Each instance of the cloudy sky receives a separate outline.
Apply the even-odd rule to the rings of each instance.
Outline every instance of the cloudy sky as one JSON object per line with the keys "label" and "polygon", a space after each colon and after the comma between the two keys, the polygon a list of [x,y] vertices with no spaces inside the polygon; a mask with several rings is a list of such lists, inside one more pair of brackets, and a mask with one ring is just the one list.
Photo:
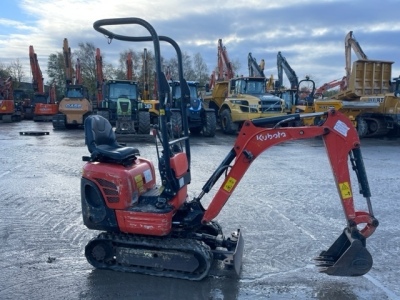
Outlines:
{"label": "cloudy sky", "polygon": [[[152,48],[144,43],[129,44],[128,42],[114,41],[109,45],[105,37],[93,29],[93,23],[98,19],[136,17],[141,18],[151,23],[159,35],[169,36],[178,42],[182,51],[194,56],[195,53],[201,53],[210,71],[216,67],[218,39],[222,39],[230,59],[241,63],[241,74],[248,75],[247,58],[249,52],[259,61],[264,58],[266,65],[266,75],[277,74],[276,57],[279,50],[301,79],[306,75],[311,75],[318,85],[343,77],[345,73],[344,38],[349,31],[353,31],[354,36],[369,59],[394,61],[392,77],[400,75],[399,49],[400,37],[399,0],[285,0],[281,1],[239,0],[232,1],[212,0],[193,1],[189,0],[135,0],[2,0],[0,14],[0,63],[7,65],[17,59],[25,66],[26,81],[31,80],[28,52],[29,45],[33,45],[46,80],[47,56],[62,50],[63,39],[67,38],[72,51],[77,48],[79,42],[90,42],[100,48],[105,60],[116,65],[119,52],[129,48],[141,50],[145,47]],[[122,34],[143,35],[140,26],[118,27],[106,27]],[[168,44],[161,43],[161,53],[166,59],[171,58],[174,52]],[[355,52],[352,52],[352,61],[356,60]]]}

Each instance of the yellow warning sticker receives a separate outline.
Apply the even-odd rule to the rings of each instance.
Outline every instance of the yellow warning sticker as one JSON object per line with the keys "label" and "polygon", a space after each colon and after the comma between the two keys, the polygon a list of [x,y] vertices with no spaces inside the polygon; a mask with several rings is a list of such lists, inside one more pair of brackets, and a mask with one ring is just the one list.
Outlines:
{"label": "yellow warning sticker", "polygon": [[348,182],[342,182],[344,183],[339,183],[339,187],[342,198],[345,199],[352,197],[352,194],[350,186]]}
{"label": "yellow warning sticker", "polygon": [[136,184],[139,191],[139,192],[143,193],[145,191],[144,189],[144,185],[142,175],[137,175],[133,178],[135,178]]}
{"label": "yellow warning sticker", "polygon": [[223,189],[228,192],[232,192],[231,191],[235,185],[237,181],[237,180],[231,177],[229,177],[224,186]]}

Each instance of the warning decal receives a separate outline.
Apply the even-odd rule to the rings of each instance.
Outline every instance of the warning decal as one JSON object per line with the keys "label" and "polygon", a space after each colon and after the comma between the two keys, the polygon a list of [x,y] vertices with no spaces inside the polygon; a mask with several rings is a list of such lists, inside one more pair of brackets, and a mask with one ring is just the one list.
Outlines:
{"label": "warning decal", "polygon": [[342,182],[344,183],[339,183],[339,187],[342,198],[345,199],[352,197],[352,194],[350,186],[348,182]]}
{"label": "warning decal", "polygon": [[133,178],[135,178],[136,184],[139,191],[141,193],[145,192],[143,180],[142,175],[137,175]]}
{"label": "warning decal", "polygon": [[235,185],[237,181],[237,180],[231,177],[229,177],[224,186],[223,189],[228,192],[232,192],[231,191]]}
{"label": "warning decal", "polygon": [[341,134],[346,137],[347,137],[347,132],[348,132],[350,128],[343,122],[339,120],[338,120],[334,126],[334,129]]}

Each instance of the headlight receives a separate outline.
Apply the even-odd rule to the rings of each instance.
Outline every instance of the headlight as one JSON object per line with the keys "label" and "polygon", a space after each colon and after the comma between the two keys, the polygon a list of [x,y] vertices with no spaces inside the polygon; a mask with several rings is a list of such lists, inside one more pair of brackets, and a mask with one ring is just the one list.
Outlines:
{"label": "headlight", "polygon": [[248,101],[244,100],[231,100],[232,105],[233,104],[240,105],[248,106]]}

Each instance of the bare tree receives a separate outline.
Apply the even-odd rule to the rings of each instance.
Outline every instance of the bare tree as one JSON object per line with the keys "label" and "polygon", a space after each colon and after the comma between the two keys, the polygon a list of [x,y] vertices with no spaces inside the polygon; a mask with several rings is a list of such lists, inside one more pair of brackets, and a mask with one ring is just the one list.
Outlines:
{"label": "bare tree", "polygon": [[209,75],[209,71],[207,65],[204,61],[200,53],[196,53],[194,57],[194,62],[193,60],[194,67],[194,71],[196,80],[199,81],[200,85],[200,86],[204,86],[208,81]]}
{"label": "bare tree", "polygon": [[83,43],[82,42],[78,44],[78,49],[74,51],[74,56],[80,61],[83,83],[83,85],[87,87],[90,95],[95,94],[96,92],[96,62],[95,58],[96,52],[96,48],[94,44],[89,42]]}
{"label": "bare tree", "polygon": [[[15,62],[10,63],[10,74],[13,78],[14,82],[20,83],[25,76],[25,72],[23,71],[23,67],[18,58],[14,61]],[[18,85],[19,84],[15,85],[18,86]]]}
{"label": "bare tree", "polygon": [[238,70],[240,70],[241,66],[241,64],[239,60],[240,59],[235,59],[237,60],[231,61],[231,64],[234,74],[236,74],[236,76],[245,75],[243,74],[237,74]]}
{"label": "bare tree", "polygon": [[[197,80],[195,71],[194,70],[192,66],[192,61],[191,57],[188,53],[184,52],[182,54],[183,75],[183,77],[187,80]],[[175,57],[165,61],[165,66],[169,66],[171,71],[172,77],[175,80],[179,80],[179,76],[178,71],[179,71],[178,66],[178,59]]]}
{"label": "bare tree", "polygon": [[103,59],[103,75],[106,80],[108,80],[116,78],[115,75],[117,73],[117,69],[110,63],[105,63]]}

